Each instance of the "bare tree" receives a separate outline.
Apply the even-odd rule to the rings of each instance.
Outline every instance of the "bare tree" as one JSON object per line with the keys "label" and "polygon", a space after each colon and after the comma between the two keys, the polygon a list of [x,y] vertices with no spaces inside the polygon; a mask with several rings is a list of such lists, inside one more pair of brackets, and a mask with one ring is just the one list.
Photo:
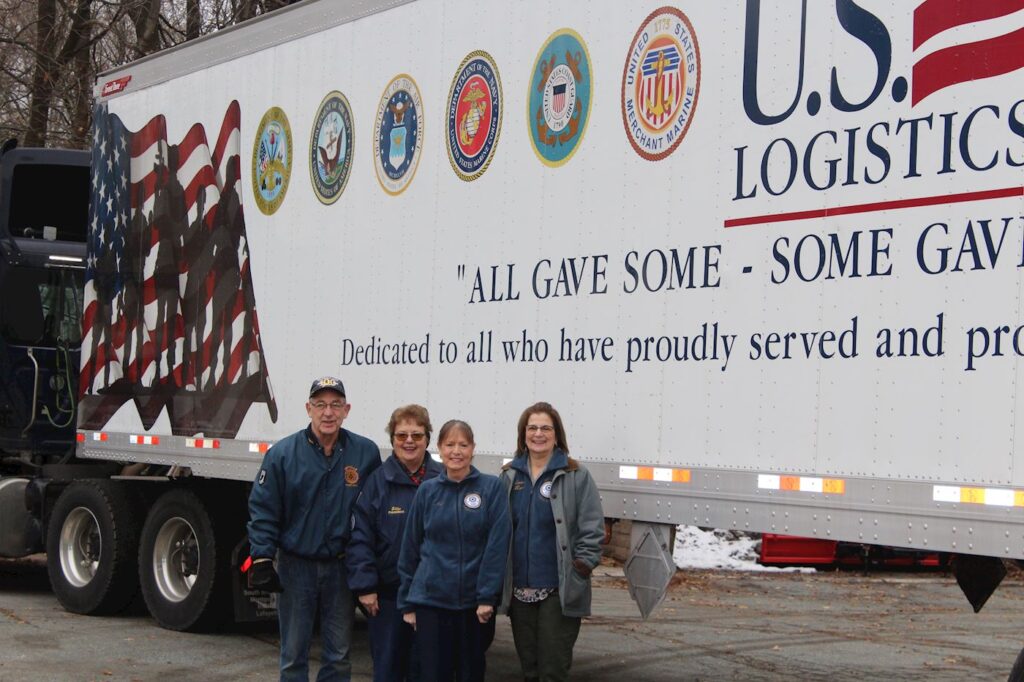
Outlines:
{"label": "bare tree", "polygon": [[93,90],[97,74],[149,54],[291,4],[295,0],[0,0],[0,12],[6,18],[0,27],[0,141],[15,136],[29,146],[66,146],[81,148],[88,146],[93,104]]}

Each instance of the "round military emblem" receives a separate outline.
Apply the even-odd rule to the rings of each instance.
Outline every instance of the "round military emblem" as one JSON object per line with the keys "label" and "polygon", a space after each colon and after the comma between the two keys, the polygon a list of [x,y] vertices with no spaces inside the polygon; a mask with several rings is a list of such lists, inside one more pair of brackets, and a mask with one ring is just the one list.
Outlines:
{"label": "round military emblem", "polygon": [[422,99],[415,81],[409,75],[399,74],[388,84],[379,103],[374,130],[374,163],[376,175],[383,189],[389,194],[396,195],[405,190],[415,174],[422,150],[424,129],[424,121]]}
{"label": "round military emblem", "polygon": [[292,136],[287,116],[279,107],[272,107],[264,115],[258,127],[253,149],[252,185],[256,204],[264,214],[271,215],[279,208],[284,199],[288,187],[292,165]]}
{"label": "round military emblem", "polygon": [[545,498],[550,498],[552,490],[552,481],[547,481],[541,485],[540,490],[540,494]]}
{"label": "round military emblem", "polygon": [[482,503],[482,498],[480,494],[474,492],[472,493],[468,493],[464,498],[464,504],[466,508],[471,509],[476,509],[480,507]]}
{"label": "round military emblem", "polygon": [[455,173],[464,181],[471,181],[483,174],[490,162],[499,137],[503,110],[503,98],[499,73],[492,57],[485,52],[476,51],[469,54],[460,65],[449,91],[447,118],[447,143],[450,162]]}
{"label": "round military emblem", "polygon": [[359,480],[359,471],[355,466],[349,465],[344,468],[344,476],[346,484],[350,486],[353,486],[357,484]]}
{"label": "round military emblem", "polygon": [[699,47],[694,30],[686,15],[673,7],[663,7],[651,13],[640,26],[628,50],[624,68],[621,93],[623,122],[631,145],[640,156],[651,161],[661,160],[671,154],[679,145],[691,124],[699,94],[701,74]]}
{"label": "round military emblem", "polygon": [[310,143],[310,174],[314,191],[318,199],[325,204],[333,204],[342,194],[349,178],[352,162],[354,140],[351,108],[348,101],[342,93],[335,91],[328,94],[320,104],[315,117]]}
{"label": "round military emblem", "polygon": [[593,89],[593,81],[590,56],[582,37],[570,29],[561,29],[550,36],[538,53],[533,69],[528,99],[527,120],[532,145],[539,159],[548,166],[556,167],[567,163],[578,148],[587,126]]}

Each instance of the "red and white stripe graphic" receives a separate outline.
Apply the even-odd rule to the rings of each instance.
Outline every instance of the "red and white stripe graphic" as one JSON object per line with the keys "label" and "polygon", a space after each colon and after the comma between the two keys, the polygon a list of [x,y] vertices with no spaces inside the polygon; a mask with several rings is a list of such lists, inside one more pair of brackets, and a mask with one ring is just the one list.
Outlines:
{"label": "red and white stripe graphic", "polygon": [[263,442],[253,442],[249,444],[249,452],[253,453],[264,454],[270,449],[271,443]]}
{"label": "red and white stripe graphic", "polygon": [[186,447],[200,449],[220,449],[220,441],[217,439],[208,439],[186,438]]}
{"label": "red and white stripe graphic", "polygon": [[916,104],[928,96],[945,88],[969,81],[994,77],[1024,68],[1024,0],[925,0],[914,10],[913,45],[915,53],[920,53],[913,67],[912,103]]}

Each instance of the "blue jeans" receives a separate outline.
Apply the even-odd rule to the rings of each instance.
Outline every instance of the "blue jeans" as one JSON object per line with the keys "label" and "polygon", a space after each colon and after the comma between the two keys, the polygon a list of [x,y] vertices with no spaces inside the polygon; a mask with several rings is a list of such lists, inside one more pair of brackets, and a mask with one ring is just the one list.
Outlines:
{"label": "blue jeans", "polygon": [[278,609],[281,647],[280,658],[280,682],[308,682],[309,656],[315,617],[319,609],[321,627],[322,653],[321,667],[316,678],[318,682],[349,682],[351,675],[349,652],[354,615],[354,600],[347,584],[345,564],[342,560],[309,560],[280,552],[278,556],[278,571],[283,588],[278,600]]}

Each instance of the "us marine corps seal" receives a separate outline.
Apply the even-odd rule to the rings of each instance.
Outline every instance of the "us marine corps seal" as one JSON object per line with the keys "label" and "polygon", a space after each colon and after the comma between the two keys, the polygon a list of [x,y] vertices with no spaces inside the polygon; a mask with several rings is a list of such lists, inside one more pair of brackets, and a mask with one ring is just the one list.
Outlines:
{"label": "us marine corps seal", "polygon": [[447,144],[450,162],[454,171],[462,180],[471,181],[483,174],[490,162],[499,137],[504,106],[500,78],[497,68],[492,57],[484,51],[476,51],[469,54],[461,63],[452,82],[448,99],[447,122]]}
{"label": "us marine corps seal", "polygon": [[314,191],[318,199],[325,204],[333,204],[342,194],[349,178],[352,162],[354,138],[351,108],[345,96],[336,90],[327,95],[321,103],[315,116],[310,143],[310,175]]}
{"label": "us marine corps seal", "polygon": [[534,152],[545,165],[556,167],[565,164],[577,150],[588,124],[593,82],[590,56],[583,39],[575,31],[566,28],[553,33],[540,49],[533,68],[528,98],[527,121]]}
{"label": "us marine corps seal", "polygon": [[631,145],[641,157],[653,161],[665,158],[679,146],[692,121],[699,93],[701,73],[698,43],[691,23],[680,10],[670,7],[662,7],[649,14],[637,31],[628,51],[624,68],[621,93],[623,122]]}
{"label": "us marine corps seal", "polygon": [[279,107],[272,107],[264,115],[257,129],[253,150],[252,184],[255,200],[258,207],[264,214],[271,215],[279,208],[286,194],[292,166],[292,137],[289,122],[284,112]]}
{"label": "us marine corps seal", "polygon": [[414,177],[421,154],[423,142],[424,122],[422,99],[415,81],[407,74],[399,74],[386,86],[378,107],[374,129],[373,157],[376,175],[383,189],[389,194],[396,195],[404,191]]}

